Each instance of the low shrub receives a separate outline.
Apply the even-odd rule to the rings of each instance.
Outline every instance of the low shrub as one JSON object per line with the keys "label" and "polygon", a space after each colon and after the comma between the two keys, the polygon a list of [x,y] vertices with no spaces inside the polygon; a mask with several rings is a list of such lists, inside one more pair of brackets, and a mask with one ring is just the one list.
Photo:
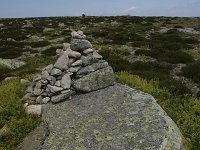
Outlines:
{"label": "low shrub", "polygon": [[9,128],[10,132],[11,133],[1,139],[0,140],[0,149],[14,149],[14,145],[15,146],[32,130],[38,125],[41,121],[40,117],[36,117],[28,115],[25,113],[22,101],[20,100],[22,96],[21,91],[22,90],[24,90],[24,87],[20,85],[19,80],[12,80],[8,81],[5,81],[1,83],[0,84],[0,128],[1,128],[5,125]]}
{"label": "low shrub", "polygon": [[194,82],[199,83],[200,83],[200,60],[194,62],[193,63],[187,64],[187,66],[183,68],[182,67],[182,71],[183,75],[187,77],[192,79]]}

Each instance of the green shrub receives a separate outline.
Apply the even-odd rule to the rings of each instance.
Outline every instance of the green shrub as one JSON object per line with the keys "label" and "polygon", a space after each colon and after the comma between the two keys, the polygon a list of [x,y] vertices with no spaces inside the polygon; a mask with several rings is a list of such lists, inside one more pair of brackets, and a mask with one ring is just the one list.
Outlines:
{"label": "green shrub", "polygon": [[185,138],[185,140],[184,144],[187,150],[192,149],[197,150],[200,146],[200,130],[199,126],[200,122],[200,100],[190,96],[185,95],[183,96],[178,96],[170,93],[167,89],[163,88],[160,88],[159,83],[160,82],[152,80],[148,81],[143,79],[137,76],[129,74],[125,72],[121,72],[116,74],[116,80],[121,83],[129,85],[129,86],[143,91],[148,93],[152,95],[161,106],[167,113],[175,122],[180,129]]}
{"label": "green shrub", "polygon": [[38,47],[42,47],[50,45],[51,44],[47,41],[40,41],[36,42],[32,42],[31,41],[30,46],[34,48]]}
{"label": "green shrub", "polygon": [[198,61],[200,60],[196,61],[187,65],[186,67],[182,68],[182,71],[183,75],[187,77],[192,79],[194,82],[199,83],[200,83],[200,61]]}
{"label": "green shrub", "polygon": [[15,147],[25,136],[41,122],[41,119],[38,117],[30,116],[25,113],[22,101],[20,100],[22,96],[21,90],[24,90],[24,87],[20,85],[19,80],[12,80],[0,83],[0,128],[1,128],[6,124],[10,130],[10,134],[0,140],[0,149],[14,149],[14,145]]}

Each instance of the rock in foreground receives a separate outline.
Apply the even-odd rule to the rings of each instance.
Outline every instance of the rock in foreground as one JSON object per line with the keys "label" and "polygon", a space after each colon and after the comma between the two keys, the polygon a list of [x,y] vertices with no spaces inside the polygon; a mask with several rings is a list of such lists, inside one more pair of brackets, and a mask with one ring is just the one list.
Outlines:
{"label": "rock in foreground", "polygon": [[152,96],[125,86],[118,84],[114,84],[116,85],[96,91],[85,94],[76,95],[69,101],[65,101],[56,105],[48,104],[45,107],[43,115],[43,120],[48,122],[50,134],[39,148],[44,150],[63,149],[96,149],[94,150],[103,149],[115,150],[128,149],[145,149],[162,150],[166,149],[177,150],[184,149],[182,136],[179,130],[175,124],[166,114],[156,102]]}

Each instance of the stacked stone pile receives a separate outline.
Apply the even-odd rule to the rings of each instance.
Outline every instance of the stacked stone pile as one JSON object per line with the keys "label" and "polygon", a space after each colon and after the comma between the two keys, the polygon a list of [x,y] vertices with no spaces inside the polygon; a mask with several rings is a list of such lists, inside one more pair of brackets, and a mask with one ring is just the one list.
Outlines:
{"label": "stacked stone pile", "polygon": [[105,60],[103,60],[101,55],[97,53],[97,51],[93,48],[92,44],[88,41],[82,31],[77,31],[76,33],[74,30],[71,34],[72,38],[71,39],[71,43],[63,43],[63,49],[57,49],[56,51],[58,58],[55,64],[51,64],[45,67],[40,74],[37,75],[30,84],[29,82],[21,79],[21,83],[25,85],[29,85],[26,91],[26,94],[23,99],[27,101],[26,106],[27,113],[37,114],[39,115],[42,113],[41,108],[41,104],[45,104],[49,102],[57,103],[70,98],[74,94],[80,92],[89,92],[97,90],[114,84],[114,78],[112,69]]}

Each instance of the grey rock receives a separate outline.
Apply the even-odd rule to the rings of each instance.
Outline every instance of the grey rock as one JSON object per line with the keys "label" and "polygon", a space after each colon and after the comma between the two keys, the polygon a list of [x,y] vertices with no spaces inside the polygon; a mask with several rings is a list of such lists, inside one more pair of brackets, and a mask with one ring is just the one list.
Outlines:
{"label": "grey rock", "polygon": [[64,70],[68,69],[68,62],[69,60],[68,55],[65,51],[58,59],[54,65],[54,67],[59,69]]}
{"label": "grey rock", "polygon": [[47,66],[43,69],[43,71],[47,71],[49,74],[53,68],[53,64],[51,64]]}
{"label": "grey rock", "polygon": [[55,86],[60,87],[61,85],[60,81],[56,81],[55,84]]}
{"label": "grey rock", "polygon": [[47,79],[49,75],[48,71],[42,71],[41,76],[42,81],[43,80],[47,80]]}
{"label": "grey rock", "polygon": [[56,52],[57,56],[59,56],[63,54],[64,53],[63,49],[57,49]]}
{"label": "grey rock", "polygon": [[62,71],[60,70],[61,69],[53,68],[50,73],[52,77],[53,76],[58,76],[62,74]]}
{"label": "grey rock", "polygon": [[32,95],[34,94],[28,93],[24,95],[22,99],[22,100],[27,101],[28,100],[35,101],[36,99],[37,98]]}
{"label": "grey rock", "polygon": [[84,49],[83,54],[89,54],[94,52],[95,51],[91,48],[85,50]]}
{"label": "grey rock", "polygon": [[34,95],[38,96],[42,94],[43,92],[43,90],[42,89],[34,88]]}
{"label": "grey rock", "polygon": [[50,98],[48,97],[46,97],[42,99],[42,104],[47,104],[50,100]]}
{"label": "grey rock", "polygon": [[71,67],[71,65],[77,60],[74,58],[69,58],[69,61],[68,66]]}
{"label": "grey rock", "polygon": [[83,63],[83,66],[87,66],[92,64],[98,62],[98,59],[96,59],[92,56],[81,56],[81,59]]}
{"label": "grey rock", "polygon": [[93,57],[97,59],[102,59],[102,56],[95,51],[93,53]]}
{"label": "grey rock", "polygon": [[56,78],[52,76],[49,76],[47,80],[49,81],[51,85],[54,85],[56,81]]}
{"label": "grey rock", "polygon": [[43,86],[44,86],[48,84],[48,81],[46,80],[41,80],[42,87]]}
{"label": "grey rock", "polygon": [[42,105],[31,105],[27,106],[25,110],[27,114],[37,115],[41,115],[42,113]]}
{"label": "grey rock", "polygon": [[8,125],[4,125],[0,130],[0,139],[7,136],[11,133],[10,129],[6,126]]}
{"label": "grey rock", "polygon": [[38,96],[36,100],[37,103],[41,104],[42,102],[43,97],[42,96]]}
{"label": "grey rock", "polygon": [[92,48],[92,44],[87,40],[83,39],[73,39],[72,37],[70,48],[73,50],[78,51],[82,51],[89,48]]}
{"label": "grey rock", "polygon": [[55,86],[47,85],[48,89],[50,89],[51,92],[54,93],[58,92],[64,90],[62,89],[64,88]]}
{"label": "grey rock", "polygon": [[95,63],[89,66],[83,67],[75,74],[79,75],[84,74],[88,74],[97,70],[108,67],[109,66],[107,62],[102,62],[104,63]]}
{"label": "grey rock", "polygon": [[54,93],[64,90],[62,89],[64,88],[55,86],[47,85],[48,89],[52,92],[50,93]]}
{"label": "grey rock", "polygon": [[33,82],[37,82],[37,81],[41,80],[41,75],[37,74],[39,75],[37,75],[33,78]]}
{"label": "grey rock", "polygon": [[66,91],[68,92],[58,95],[52,97],[51,100],[53,103],[56,103],[66,100],[71,96],[72,92],[71,90]]}
{"label": "grey rock", "polygon": [[66,52],[67,53],[69,57],[78,58],[82,57],[80,56],[82,55],[78,52],[74,51],[70,49],[67,49]]}
{"label": "grey rock", "polygon": [[82,66],[79,66],[75,67],[71,67],[69,68],[69,72],[75,73],[79,71],[81,67]]}
{"label": "grey rock", "polygon": [[7,77],[3,80],[6,81],[7,81],[15,79],[19,79],[19,77]]}
{"label": "grey rock", "polygon": [[41,89],[42,85],[41,81],[38,81],[36,84],[35,88],[40,89]]}
{"label": "grey rock", "polygon": [[70,44],[68,43],[63,43],[63,50],[68,50],[66,49],[70,48]]}
{"label": "grey rock", "polygon": [[179,130],[176,125],[156,102],[154,98],[150,95],[123,85],[116,84],[107,88],[85,94],[74,95],[71,100],[54,105],[50,103],[44,106],[43,116],[42,117],[49,125],[50,134],[49,135],[41,146],[41,149],[47,150],[48,149],[70,149],[75,149],[78,147],[81,149],[90,149],[94,150],[98,149],[121,150],[142,149],[163,150],[167,149],[172,150],[183,150],[183,138]]}
{"label": "grey rock", "polygon": [[81,66],[83,63],[83,61],[82,60],[78,60],[74,62],[71,66],[73,67],[77,66]]}
{"label": "grey rock", "polygon": [[62,78],[60,82],[61,82],[61,86],[65,89],[69,89],[71,86],[71,78],[69,74],[65,74]]}
{"label": "grey rock", "polygon": [[82,33],[84,32],[80,31],[75,32],[77,31],[72,31],[71,34],[72,38],[79,39],[83,39],[87,37]]}
{"label": "grey rock", "polygon": [[28,93],[33,93],[34,89],[35,88],[31,85],[29,86],[28,87],[25,92]]}
{"label": "grey rock", "polygon": [[83,92],[88,92],[96,90],[107,87],[108,86],[113,85],[115,81],[112,68],[111,67],[108,67],[101,69],[91,73],[79,79],[74,81],[73,83],[73,87],[74,87],[76,91]]}
{"label": "grey rock", "polygon": [[26,64],[24,61],[22,61],[14,59],[4,59],[0,58],[0,66],[4,66],[6,68],[12,69],[16,69]]}
{"label": "grey rock", "polygon": [[20,81],[21,85],[28,86],[32,85],[31,84],[31,82],[25,79],[21,79]]}

